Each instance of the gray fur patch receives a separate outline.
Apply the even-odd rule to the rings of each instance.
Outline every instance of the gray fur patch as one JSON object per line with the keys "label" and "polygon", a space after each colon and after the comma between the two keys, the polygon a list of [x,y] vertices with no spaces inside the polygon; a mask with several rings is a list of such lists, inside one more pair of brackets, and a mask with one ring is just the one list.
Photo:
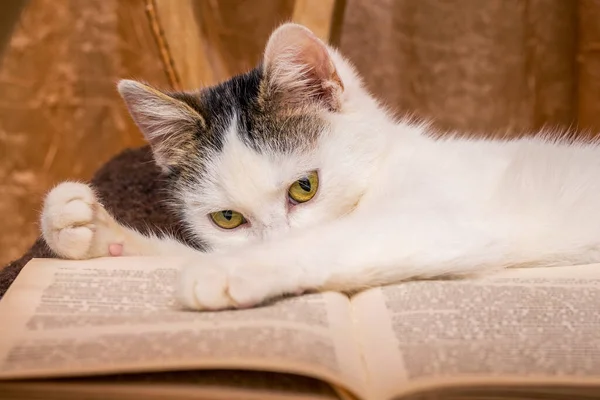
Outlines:
{"label": "gray fur patch", "polygon": [[313,147],[319,134],[325,127],[325,122],[320,118],[316,108],[290,109],[278,103],[277,98],[266,92],[262,67],[259,66],[247,73],[236,76],[216,86],[204,89],[197,93],[175,93],[170,95],[185,102],[203,116],[206,126],[193,136],[201,157],[204,149],[221,150],[225,134],[232,120],[236,118],[238,133],[243,142],[258,152],[273,151],[284,153]]}
{"label": "gray fur patch", "polygon": [[210,154],[222,151],[227,133],[233,120],[236,124],[237,132],[242,142],[260,154],[268,154],[272,152],[285,153],[308,150],[315,147],[319,136],[326,128],[325,120],[320,116],[318,108],[310,105],[292,108],[278,100],[278,94],[268,92],[262,67],[260,66],[247,73],[236,76],[218,85],[193,93],[169,93],[170,96],[186,103],[203,117],[203,124],[199,124],[194,132],[182,145],[177,165],[173,166],[167,180],[172,197],[171,207],[183,213],[183,201],[177,197],[195,189],[198,182],[202,181],[206,163]]}

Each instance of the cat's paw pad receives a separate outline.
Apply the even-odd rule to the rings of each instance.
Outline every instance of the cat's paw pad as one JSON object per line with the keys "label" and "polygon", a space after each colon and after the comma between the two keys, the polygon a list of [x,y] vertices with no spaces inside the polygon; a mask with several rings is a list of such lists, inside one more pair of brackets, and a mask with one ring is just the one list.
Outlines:
{"label": "cat's paw pad", "polygon": [[236,269],[221,265],[204,265],[200,266],[196,264],[185,267],[180,274],[179,300],[185,307],[196,310],[220,310],[232,308],[246,308],[254,306],[277,294],[277,286],[271,277],[264,276],[259,269],[254,274],[242,269]]}
{"label": "cat's paw pad", "polygon": [[92,250],[96,227],[96,210],[100,206],[92,189],[87,185],[79,183],[66,182],[59,185],[49,192],[45,200],[41,220],[42,233],[46,242],[52,250],[60,256],[71,259],[83,259],[95,257]]}

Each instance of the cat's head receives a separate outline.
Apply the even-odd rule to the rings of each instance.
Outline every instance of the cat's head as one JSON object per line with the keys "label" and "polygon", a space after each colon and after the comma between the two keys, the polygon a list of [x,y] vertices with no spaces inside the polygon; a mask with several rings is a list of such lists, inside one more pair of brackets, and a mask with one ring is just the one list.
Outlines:
{"label": "cat's head", "polygon": [[152,147],[155,161],[165,172],[182,218],[192,232],[212,249],[222,249],[283,234],[292,228],[308,228],[339,217],[352,211],[359,202],[370,177],[370,171],[381,145],[377,137],[378,121],[386,118],[375,102],[362,87],[360,80],[349,63],[307,29],[295,24],[284,24],[275,30],[267,43],[262,63],[255,69],[212,87],[204,88],[196,92],[163,92],[141,83],[128,80],[120,81],[118,88],[128,107],[133,118]]}

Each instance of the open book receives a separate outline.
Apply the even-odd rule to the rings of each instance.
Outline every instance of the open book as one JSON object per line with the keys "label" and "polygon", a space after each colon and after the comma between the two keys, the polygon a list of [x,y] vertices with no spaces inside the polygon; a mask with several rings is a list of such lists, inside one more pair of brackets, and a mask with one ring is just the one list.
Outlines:
{"label": "open book", "polygon": [[600,265],[513,270],[472,280],[412,282],[367,290],[350,298],[338,293],[313,294],[282,299],[258,308],[238,311],[202,312],[181,311],[173,297],[173,283],[182,260],[175,258],[114,258],[79,261],[33,259],[23,270],[0,303],[0,398],[105,399],[324,399],[347,398],[370,399],[469,399],[534,398],[557,399],[600,398]]}

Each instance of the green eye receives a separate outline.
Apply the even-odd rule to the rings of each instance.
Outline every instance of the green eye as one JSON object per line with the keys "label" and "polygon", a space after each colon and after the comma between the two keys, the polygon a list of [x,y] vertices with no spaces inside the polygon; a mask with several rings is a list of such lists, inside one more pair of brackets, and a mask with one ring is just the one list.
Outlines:
{"label": "green eye", "polygon": [[313,171],[306,176],[298,180],[292,184],[288,190],[289,197],[293,202],[298,203],[302,203],[306,202],[310,200],[314,197],[317,192],[318,187],[319,183],[317,171]]}
{"label": "green eye", "polygon": [[238,212],[231,210],[224,210],[217,212],[211,213],[210,216],[213,222],[218,226],[224,229],[233,229],[241,225],[246,222],[246,221],[242,214]]}

